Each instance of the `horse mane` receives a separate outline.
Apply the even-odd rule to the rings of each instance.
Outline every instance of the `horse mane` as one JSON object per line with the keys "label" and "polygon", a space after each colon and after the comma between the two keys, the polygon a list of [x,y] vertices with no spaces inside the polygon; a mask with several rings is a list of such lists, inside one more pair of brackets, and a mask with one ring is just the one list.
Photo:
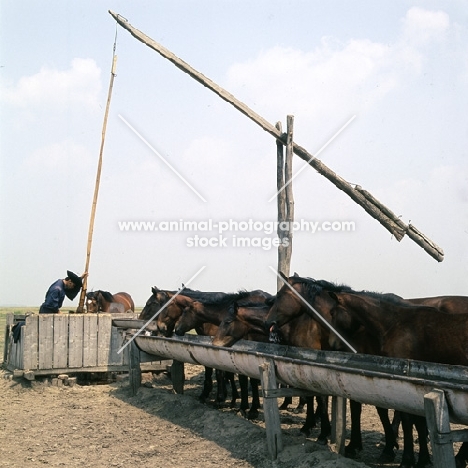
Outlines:
{"label": "horse mane", "polygon": [[315,299],[316,295],[324,291],[338,293],[363,294],[371,297],[377,300],[385,300],[399,305],[405,299],[393,293],[383,293],[365,290],[358,291],[345,284],[338,284],[324,280],[316,280],[312,278],[302,277],[295,275],[289,279],[293,280],[293,284],[299,283],[304,284],[304,294],[311,299]]}
{"label": "horse mane", "polygon": [[244,301],[243,300],[248,298],[252,293],[245,290],[241,290],[236,293],[222,293],[222,295],[213,297],[208,297],[204,300],[199,300],[206,305],[210,305],[219,306],[227,305],[233,302],[238,302],[239,306],[243,306]]}
{"label": "horse mane", "polygon": [[236,303],[238,307],[253,309],[263,309],[270,308],[270,306],[265,303],[261,303],[254,301],[248,301],[246,302],[242,301],[239,303],[235,302],[230,305],[229,310],[234,310]]}
{"label": "horse mane", "polygon": [[98,290],[100,291],[96,291],[95,294],[101,293],[101,294],[105,301],[110,302],[114,302],[114,298],[112,294],[110,292],[106,291]]}

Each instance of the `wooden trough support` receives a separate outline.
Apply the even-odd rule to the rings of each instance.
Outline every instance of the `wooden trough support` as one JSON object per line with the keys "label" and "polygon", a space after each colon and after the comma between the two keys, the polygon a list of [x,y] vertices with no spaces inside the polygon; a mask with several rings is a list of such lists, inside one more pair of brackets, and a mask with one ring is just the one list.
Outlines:
{"label": "wooden trough support", "polygon": [[453,446],[454,442],[468,442],[468,429],[462,430],[451,431],[450,422],[449,410],[444,391],[439,389],[436,389],[424,396],[425,412],[431,443],[434,465],[435,467],[452,468],[456,468],[454,457]]}
{"label": "wooden trough support", "polygon": [[[130,355],[129,364],[129,382],[132,395],[136,395],[141,384],[142,374],[142,370],[149,370],[145,365],[145,363],[150,363],[154,366],[155,362],[158,358],[139,349],[134,340],[128,346]],[[166,360],[166,364],[158,370],[168,370],[171,376],[171,379],[175,393],[179,394],[183,394],[184,390],[184,382],[185,378],[184,371],[184,364],[185,363],[173,360],[167,360],[167,358],[160,358],[162,366],[162,361]],[[152,366],[151,370],[156,370]]]}

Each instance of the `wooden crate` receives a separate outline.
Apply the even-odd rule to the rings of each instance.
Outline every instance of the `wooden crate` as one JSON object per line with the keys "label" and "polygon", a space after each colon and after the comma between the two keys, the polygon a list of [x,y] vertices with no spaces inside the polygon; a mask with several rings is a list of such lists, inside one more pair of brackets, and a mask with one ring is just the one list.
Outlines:
{"label": "wooden crate", "polygon": [[[119,353],[125,341],[126,331],[112,325],[112,314],[31,314],[21,318],[8,313],[5,335],[4,361],[7,369],[18,375],[46,375],[66,373],[128,371],[129,356],[128,347]],[[25,324],[21,329],[20,339],[15,344],[11,330],[13,325],[21,319],[25,319]]]}

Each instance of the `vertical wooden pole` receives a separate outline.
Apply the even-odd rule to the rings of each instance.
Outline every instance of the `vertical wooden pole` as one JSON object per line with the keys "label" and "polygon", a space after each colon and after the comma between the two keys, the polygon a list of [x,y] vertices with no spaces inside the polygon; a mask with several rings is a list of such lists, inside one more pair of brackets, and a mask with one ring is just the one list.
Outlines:
{"label": "vertical wooden pole", "polygon": [[263,396],[263,404],[267,441],[268,452],[272,460],[276,460],[278,454],[283,450],[283,446],[279,411],[276,397],[269,396],[268,390],[277,388],[277,385],[275,373],[275,365],[273,360],[269,360],[260,366],[260,373]]}
{"label": "vertical wooden pole", "polygon": [[140,350],[133,340],[130,344],[129,374],[129,378],[130,388],[132,396],[136,395],[138,390],[141,385],[141,378],[140,355]]}
{"label": "vertical wooden pole", "polygon": [[432,450],[434,467],[437,468],[456,468],[453,447],[453,441],[451,435],[448,407],[443,390],[435,389],[424,397],[424,405],[428,429],[429,431]]}
{"label": "vertical wooden pole", "polygon": [[336,396],[332,396],[332,427],[331,442],[336,444],[336,450],[340,455],[344,455],[345,447],[346,419],[346,411],[347,399],[342,397]]}
{"label": "vertical wooden pole", "polygon": [[101,137],[101,143],[96,177],[94,194],[93,199],[88,234],[86,261],[82,290],[80,296],[79,305],[77,309],[77,313],[84,313],[84,304],[87,288],[87,281],[89,266],[93,232],[96,209],[100,183],[102,164],[102,158],[104,146],[109,111],[115,74],[117,61],[117,57],[115,54],[116,42],[114,42],[114,47],[110,81],[107,101],[103,125]]}
{"label": "vertical wooden pole", "polygon": [[185,380],[184,367],[184,362],[175,360],[173,360],[171,367],[171,378],[173,386],[174,391],[178,394],[184,394],[184,384]]}
{"label": "vertical wooden pole", "polygon": [[[284,150],[283,143],[277,140],[277,183],[278,227],[277,232],[280,243],[278,247],[278,272],[281,272],[287,276],[290,274],[290,266],[292,251],[292,245],[294,213],[294,203],[292,187],[292,168],[293,146],[293,129],[294,117],[288,114],[287,119],[286,150],[286,156],[284,156]],[[277,291],[281,288],[282,282],[278,277],[277,282]],[[282,127],[279,121],[275,126],[281,133]]]}

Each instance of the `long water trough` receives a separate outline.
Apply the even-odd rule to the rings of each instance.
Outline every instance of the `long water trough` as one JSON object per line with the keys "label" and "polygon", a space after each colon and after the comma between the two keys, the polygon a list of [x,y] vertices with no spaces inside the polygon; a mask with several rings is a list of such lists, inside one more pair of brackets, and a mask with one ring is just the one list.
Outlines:
{"label": "long water trough", "polygon": [[424,396],[436,389],[444,391],[449,409],[450,421],[457,424],[468,425],[468,367],[443,365],[416,361],[329,351],[318,351],[286,346],[245,341],[240,341],[230,348],[212,346],[210,337],[187,335],[183,337],[169,338],[154,336],[137,336],[135,340],[138,347],[147,353],[183,362],[202,365],[249,376],[249,377],[261,379],[261,366],[268,362],[274,361],[277,381],[297,388],[328,395],[333,395],[351,399],[367,404],[409,412],[414,414],[425,415]]}

